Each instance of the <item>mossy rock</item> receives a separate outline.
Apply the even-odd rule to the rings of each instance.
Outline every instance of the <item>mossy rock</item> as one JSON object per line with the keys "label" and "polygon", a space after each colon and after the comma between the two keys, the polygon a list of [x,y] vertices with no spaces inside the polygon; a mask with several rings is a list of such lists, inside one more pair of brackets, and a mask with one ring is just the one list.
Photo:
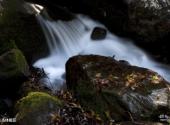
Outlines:
{"label": "mossy rock", "polygon": [[27,62],[24,56],[20,50],[18,49],[11,49],[11,50],[1,55],[0,56],[0,68],[1,66],[0,73],[0,80],[4,80],[18,77],[23,76],[28,76],[29,74],[29,70]]}
{"label": "mossy rock", "polygon": [[39,92],[31,92],[25,97],[24,97],[18,101],[16,105],[17,115],[16,114],[17,122],[21,125],[41,125],[45,123],[47,119],[47,118],[51,112],[55,112],[56,111],[62,106],[62,102],[58,99],[57,98],[45,93]]}

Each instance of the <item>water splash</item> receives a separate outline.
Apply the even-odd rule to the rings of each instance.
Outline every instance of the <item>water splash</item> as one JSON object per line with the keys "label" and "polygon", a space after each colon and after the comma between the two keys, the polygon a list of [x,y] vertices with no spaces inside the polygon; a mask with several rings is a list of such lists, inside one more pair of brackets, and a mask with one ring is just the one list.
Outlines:
{"label": "water splash", "polygon": [[92,31],[96,26],[101,27],[105,27],[99,23],[95,21],[94,21],[87,17],[82,15],[78,15],[77,18],[71,21],[65,22],[67,21],[60,21],[60,20],[56,22],[45,19],[40,15],[37,16],[37,17],[42,27],[47,40],[48,45],[50,50],[50,54],[49,57],[38,60],[34,65],[34,66],[42,68],[47,72],[49,79],[53,86],[53,88],[60,89],[61,86],[63,86],[64,80],[63,75],[65,72],[65,64],[68,59],[73,56],[76,55],[94,54],[106,56],[111,56],[115,55],[115,59],[120,60],[126,60],[132,65],[143,67],[147,68],[159,73],[161,75],[167,80],[170,81],[170,75],[169,77],[170,70],[168,70],[166,66],[160,64],[153,61],[140,49],[128,41],[117,37],[109,32],[104,40],[96,41],[91,40],[90,36],[91,36]]}

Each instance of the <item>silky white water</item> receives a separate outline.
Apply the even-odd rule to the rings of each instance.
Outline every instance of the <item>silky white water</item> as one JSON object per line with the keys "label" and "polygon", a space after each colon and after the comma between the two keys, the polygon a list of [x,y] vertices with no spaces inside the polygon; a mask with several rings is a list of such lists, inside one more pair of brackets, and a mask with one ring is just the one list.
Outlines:
{"label": "silky white water", "polygon": [[126,60],[132,65],[143,67],[150,69],[158,73],[162,76],[167,80],[170,81],[170,77],[169,75],[170,71],[167,66],[162,65],[153,61],[140,49],[127,40],[119,38],[108,31],[106,38],[103,40],[91,40],[91,35],[92,31],[96,26],[101,27],[105,27],[99,23],[87,17],[82,15],[78,15],[74,20],[66,22],[67,21],[53,21],[45,19],[40,15],[38,15],[37,18],[41,25],[47,40],[48,46],[50,50],[50,55],[46,58],[41,59],[34,63],[35,67],[43,68],[48,75],[49,81],[50,82],[46,82],[48,86],[56,89],[60,89],[63,85],[65,81],[63,77],[65,70],[65,64],[67,60],[71,57],[75,55],[81,55],[94,54],[106,56],[111,56],[115,55],[115,59],[120,60]]}

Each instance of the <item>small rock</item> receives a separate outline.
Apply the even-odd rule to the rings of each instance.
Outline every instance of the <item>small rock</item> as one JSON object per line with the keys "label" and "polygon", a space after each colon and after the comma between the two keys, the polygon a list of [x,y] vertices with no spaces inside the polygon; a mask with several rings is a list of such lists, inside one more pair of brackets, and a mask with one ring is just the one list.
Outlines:
{"label": "small rock", "polygon": [[107,30],[101,27],[95,27],[92,32],[91,37],[92,40],[101,40],[105,39],[107,34]]}

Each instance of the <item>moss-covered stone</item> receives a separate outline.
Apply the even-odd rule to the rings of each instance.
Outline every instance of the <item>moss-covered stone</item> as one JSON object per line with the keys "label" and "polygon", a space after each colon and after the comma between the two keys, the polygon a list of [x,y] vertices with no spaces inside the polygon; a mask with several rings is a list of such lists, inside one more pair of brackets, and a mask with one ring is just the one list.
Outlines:
{"label": "moss-covered stone", "polygon": [[13,49],[5,53],[0,56],[0,80],[4,80],[12,78],[14,78],[22,76],[28,76],[29,74],[29,69],[25,58],[20,50],[16,49]]}
{"label": "moss-covered stone", "polygon": [[31,92],[25,97],[19,100],[16,105],[16,110],[18,111],[16,116],[17,120],[17,122],[21,125],[41,125],[45,122],[42,122],[47,120],[47,116],[52,112],[53,112],[57,111],[60,106],[61,108],[62,102],[58,99],[48,94],[40,92]]}
{"label": "moss-covered stone", "polygon": [[158,107],[161,106],[165,106],[168,110],[170,107],[168,94],[169,96],[170,94],[168,87],[168,83],[160,76],[156,73],[147,69],[134,66],[131,66],[128,64],[117,61],[112,58],[100,56],[90,55],[88,56],[76,56],[71,58],[66,64],[66,77],[68,88],[73,91],[73,92],[82,105],[87,109],[92,109],[99,113],[106,121],[108,115],[105,115],[108,111],[111,118],[117,121],[125,120],[130,120],[131,114],[134,119],[141,119],[141,120],[150,118],[154,111],[159,110]]}

